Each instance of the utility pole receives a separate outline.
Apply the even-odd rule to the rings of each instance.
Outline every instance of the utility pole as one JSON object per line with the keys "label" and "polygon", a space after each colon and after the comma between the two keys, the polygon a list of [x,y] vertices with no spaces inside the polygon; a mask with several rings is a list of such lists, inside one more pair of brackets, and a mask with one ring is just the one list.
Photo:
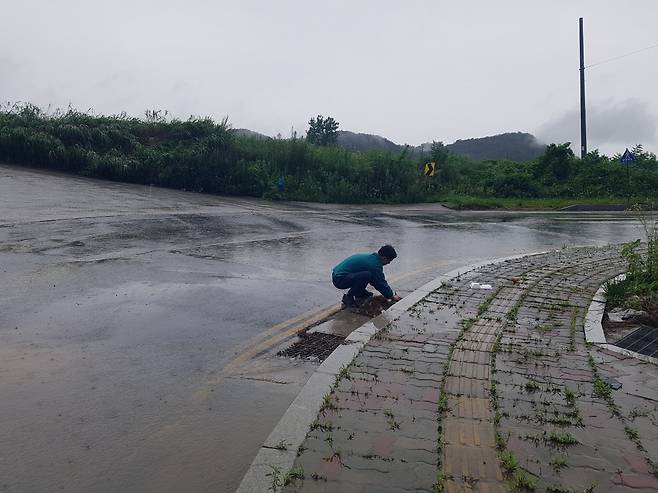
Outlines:
{"label": "utility pole", "polygon": [[583,19],[582,16],[579,20],[580,57],[580,105],[581,127],[581,159],[585,157],[587,153],[586,120],[585,88],[585,78],[584,73],[585,69],[584,60],[584,47],[583,24]]}

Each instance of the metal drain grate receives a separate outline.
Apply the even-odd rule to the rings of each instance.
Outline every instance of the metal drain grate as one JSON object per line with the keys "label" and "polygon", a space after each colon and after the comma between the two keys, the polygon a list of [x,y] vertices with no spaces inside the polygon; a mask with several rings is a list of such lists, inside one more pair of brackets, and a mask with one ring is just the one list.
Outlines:
{"label": "metal drain grate", "polygon": [[646,326],[641,326],[640,328],[618,341],[615,345],[638,353],[652,357],[658,357],[658,328]]}
{"label": "metal drain grate", "polygon": [[303,333],[299,334],[300,340],[288,348],[277,353],[277,355],[295,358],[310,359],[316,359],[323,361],[344,341],[344,337],[316,332],[314,333]]}

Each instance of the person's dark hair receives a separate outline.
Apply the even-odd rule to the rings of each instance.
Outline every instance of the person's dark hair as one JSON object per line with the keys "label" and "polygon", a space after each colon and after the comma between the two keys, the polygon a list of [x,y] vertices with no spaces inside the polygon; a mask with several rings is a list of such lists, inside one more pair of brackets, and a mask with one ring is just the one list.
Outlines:
{"label": "person's dark hair", "polygon": [[378,251],[378,255],[385,257],[391,260],[395,259],[397,256],[397,254],[394,248],[390,245],[383,245]]}

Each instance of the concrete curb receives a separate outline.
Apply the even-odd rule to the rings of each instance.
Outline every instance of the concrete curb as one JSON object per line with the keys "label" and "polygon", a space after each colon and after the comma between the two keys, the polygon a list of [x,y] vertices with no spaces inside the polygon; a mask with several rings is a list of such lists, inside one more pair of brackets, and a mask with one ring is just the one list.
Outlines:
{"label": "concrete curb", "polygon": [[[649,363],[658,364],[658,359],[616,346],[607,342],[602,325],[602,318],[605,311],[606,302],[604,292],[605,282],[596,292],[589,307],[584,320],[584,330],[586,342],[594,344],[598,347]],[[608,281],[620,281],[625,279],[625,274],[621,274]]]}
{"label": "concrete curb", "polygon": [[342,369],[348,366],[373,336],[387,325],[396,320],[412,306],[440,287],[447,280],[484,266],[546,253],[555,250],[547,250],[538,252],[529,253],[491,259],[457,268],[425,284],[408,295],[377,317],[353,331],[345,340],[317,369],[291,404],[264,443],[241,481],[236,493],[266,493],[272,491],[273,473],[283,478],[291,471],[299,447],[303,442],[310,427],[321,408],[324,396],[330,393],[338,375]]}

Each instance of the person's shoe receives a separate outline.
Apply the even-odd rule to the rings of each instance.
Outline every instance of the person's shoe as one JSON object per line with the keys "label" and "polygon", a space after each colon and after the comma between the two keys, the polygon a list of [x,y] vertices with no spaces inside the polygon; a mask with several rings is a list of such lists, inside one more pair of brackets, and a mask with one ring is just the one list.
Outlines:
{"label": "person's shoe", "polygon": [[342,297],[342,304],[348,307],[358,307],[358,304],[354,297],[353,297],[346,294]]}
{"label": "person's shoe", "polygon": [[364,300],[364,301],[373,296],[373,293],[369,291],[365,290],[361,295],[357,296],[355,296],[355,299],[360,300]]}

